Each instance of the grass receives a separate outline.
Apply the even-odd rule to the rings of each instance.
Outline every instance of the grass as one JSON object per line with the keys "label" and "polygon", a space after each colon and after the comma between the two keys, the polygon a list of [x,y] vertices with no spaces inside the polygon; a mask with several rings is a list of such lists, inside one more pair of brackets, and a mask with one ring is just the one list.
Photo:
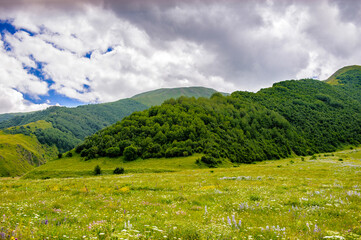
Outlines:
{"label": "grass", "polygon": [[[163,164],[156,169],[173,169],[175,172],[145,173],[129,173],[122,175],[103,175],[96,177],[39,180],[7,179],[0,179],[0,238],[39,239],[325,239],[361,239],[361,192],[360,188],[361,148],[329,154],[319,154],[315,160],[305,157],[303,161],[299,158],[263,162],[231,168],[201,169],[192,169],[194,159],[186,158],[184,165],[190,168],[181,170],[172,159],[163,159]],[[113,163],[110,159],[105,159],[108,163],[103,165],[101,169],[111,169],[116,165],[131,169],[154,168],[154,160],[133,162],[122,165]],[[55,159],[49,164],[64,163],[62,168],[71,170],[69,165]],[[105,160],[99,159],[89,163],[88,169],[92,169],[92,165]],[[79,166],[86,166],[79,162]],[[337,160],[343,158],[342,162]]]}
{"label": "grass", "polygon": [[[129,162],[124,162],[123,157],[117,158],[111,158],[105,157],[86,161],[77,154],[73,153],[73,157],[64,157],[60,159],[51,160],[46,164],[34,169],[22,177],[26,179],[38,179],[59,178],[92,176],[94,168],[98,165],[101,167],[103,175],[107,175],[112,174],[115,168],[122,167],[125,169],[125,173],[149,173],[174,172],[189,169],[197,169],[208,168],[204,165],[197,165],[195,161],[203,155],[199,154],[194,154],[193,156],[178,158],[174,158],[144,159],[139,159]],[[229,162],[226,162],[221,165],[223,167],[230,167],[234,165]]]}

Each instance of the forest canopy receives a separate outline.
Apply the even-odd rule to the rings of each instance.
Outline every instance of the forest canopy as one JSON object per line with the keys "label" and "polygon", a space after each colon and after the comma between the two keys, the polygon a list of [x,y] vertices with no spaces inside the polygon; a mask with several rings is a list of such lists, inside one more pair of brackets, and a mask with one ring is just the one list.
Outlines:
{"label": "forest canopy", "polygon": [[300,155],[307,155],[322,152],[328,152],[347,145],[358,145],[361,141],[361,105],[357,91],[350,91],[348,84],[352,84],[352,89],[360,89],[360,71],[339,75],[341,85],[334,86],[320,81],[310,79],[285,81],[275,84],[270,88],[264,89],[256,93],[244,92],[235,92],[230,96],[224,96],[218,93],[213,94],[210,99],[204,98],[199,99],[182,97],[168,100],[160,106],[156,106],[144,111],[134,113],[113,125],[104,129],[89,137],[80,145],[76,148],[77,152],[87,159],[106,156],[111,157],[124,156],[126,160],[133,160],[138,157],[151,158],[189,156],[195,153],[203,153],[208,159],[228,159],[233,162],[246,163],[263,160],[284,158],[293,154]]}

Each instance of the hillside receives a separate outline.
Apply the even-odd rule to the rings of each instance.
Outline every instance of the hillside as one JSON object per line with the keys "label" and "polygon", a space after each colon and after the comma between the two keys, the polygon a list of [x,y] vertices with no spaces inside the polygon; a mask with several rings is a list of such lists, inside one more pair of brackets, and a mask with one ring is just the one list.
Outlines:
{"label": "hillside", "polygon": [[184,95],[193,97],[199,97],[201,96],[208,97],[216,90],[199,87],[189,88],[162,89],[149,92],[135,96],[134,99],[124,99],[110,103],[86,105],[74,108],[58,107],[51,107],[45,110],[23,115],[16,116],[6,121],[0,122],[0,129],[9,128],[15,126],[19,126],[42,120],[44,120],[52,124],[53,128],[39,129],[33,132],[38,138],[41,143],[51,145],[55,144],[61,153],[73,148],[88,136],[105,127],[111,125],[134,112],[143,110],[149,108],[145,103],[160,104],[165,100],[172,97]]}
{"label": "hillside", "polygon": [[[9,134],[3,131],[0,131],[0,177],[13,176],[19,176],[30,170],[36,166],[39,166],[49,160],[55,157],[57,153],[57,149],[54,147],[49,147],[40,143],[34,135],[14,134]],[[52,126],[47,123],[44,121],[39,121],[39,122],[30,124],[24,127],[26,128],[24,129],[47,128]]]}
{"label": "hillside", "polygon": [[263,89],[256,93],[242,92],[233,92],[230,97],[216,93],[209,99],[202,98],[198,99],[182,97],[176,100],[168,100],[160,106],[153,107],[148,110],[135,113],[115,124],[100,131],[88,138],[75,150],[87,159],[91,159],[104,156],[113,157],[124,156],[125,160],[129,161],[140,157],[144,159],[151,158],[190,156],[195,153],[204,154],[203,162],[213,166],[225,160],[238,163],[249,163],[262,160],[283,158],[294,154],[301,155],[309,155],[321,152],[329,152],[350,145],[357,145],[361,143],[361,104],[358,100],[358,92],[349,90],[354,84],[360,84],[361,76],[361,71],[356,69],[342,72],[337,77],[343,85],[336,86],[320,81],[310,79],[285,81],[274,84],[272,88]]}
{"label": "hillside", "polygon": [[6,113],[4,114],[0,114],[0,123],[11,119],[17,116],[23,116],[21,115],[32,114],[30,113]]}
{"label": "hillside", "polygon": [[280,115],[257,104],[244,103],[232,97],[226,97],[216,92],[210,99],[202,98],[197,99],[182,97],[176,100],[168,100],[160,106],[153,107],[145,111],[134,113],[122,121],[104,129],[92,136],[87,138],[83,144],[77,147],[76,151],[88,159],[103,156],[115,157],[124,155],[126,160],[132,160],[140,156],[144,158],[189,156],[195,153],[202,153],[208,156],[210,165],[217,164],[216,159],[224,158],[229,159],[233,162],[250,162],[271,159],[277,159],[288,156],[293,152],[304,154],[306,150],[299,148],[299,142],[303,142],[297,135],[294,128]]}
{"label": "hillside", "polygon": [[[30,140],[29,145],[34,145],[34,141],[43,145],[43,148],[49,148],[50,145],[53,152],[65,152],[73,148],[84,140],[88,136],[93,134],[97,131],[118,121],[136,111],[147,109],[147,106],[133,99],[124,99],[115,102],[109,103],[80,106],[75,108],[57,107],[51,107],[45,110],[31,113],[4,114],[0,116],[2,119],[11,118],[9,120],[0,122],[0,128],[9,140],[15,144],[17,140],[21,141]],[[215,92],[214,89],[198,88],[176,89],[162,89],[161,97],[159,91],[155,91],[146,93],[146,99],[153,102],[161,101],[162,97],[174,95],[176,92],[190,96],[208,96],[210,91]],[[9,172],[11,177],[23,173],[32,166],[28,165],[20,171],[9,170],[8,165],[4,166],[0,166],[0,171]],[[17,149],[8,147],[0,150],[0,155],[5,155],[4,151],[13,156],[17,156]],[[19,162],[13,161],[14,167],[18,169]],[[11,158],[7,157],[7,162],[11,165]],[[45,162],[46,158],[42,158],[41,164]],[[23,137],[12,137],[11,135]],[[31,152],[36,155],[36,151]],[[173,92],[168,94],[168,91]]]}
{"label": "hillside", "polygon": [[212,94],[217,92],[216,90],[208,88],[200,87],[185,87],[183,88],[164,88],[160,89],[139,94],[132,97],[132,99],[133,99],[149,107],[153,106],[160,105],[166,100],[172,98],[176,99],[182,96],[189,97],[210,97]]}
{"label": "hillside", "polygon": [[291,125],[297,129],[297,134],[306,140],[309,154],[313,153],[334,151],[339,148],[346,145],[357,145],[361,143],[361,106],[360,102],[356,101],[347,89],[337,87],[317,80],[306,79],[295,81],[286,81],[274,84],[272,88],[264,89],[256,93],[234,92],[232,96],[241,100],[260,104],[268,109],[275,111],[284,117]]}
{"label": "hillside", "polygon": [[67,151],[73,148],[86,137],[107,126],[114,123],[119,120],[135,111],[145,110],[148,107],[130,98],[111,103],[99,104],[80,106],[75,108],[57,107],[51,107],[45,110],[26,115],[15,117],[7,121],[0,123],[0,128],[8,128],[14,126],[20,126],[41,120],[43,120],[52,124],[52,128],[40,129],[36,129],[34,133],[42,144],[55,145],[59,150],[61,152]]}
{"label": "hillside", "polygon": [[327,83],[332,85],[336,85],[343,84],[339,82],[340,78],[339,80],[340,75],[341,75],[350,71],[356,70],[357,71],[361,71],[361,66],[357,65],[354,65],[350,66],[346,66],[342,68],[337,71],[326,80],[324,81]]}

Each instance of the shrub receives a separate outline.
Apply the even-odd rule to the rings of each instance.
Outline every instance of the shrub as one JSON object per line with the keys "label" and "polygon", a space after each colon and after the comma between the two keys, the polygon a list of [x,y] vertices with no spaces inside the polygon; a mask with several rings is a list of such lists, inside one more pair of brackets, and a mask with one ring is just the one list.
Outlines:
{"label": "shrub", "polygon": [[100,175],[101,173],[101,169],[99,165],[96,165],[94,169],[94,175]]}
{"label": "shrub", "polygon": [[72,157],[73,156],[72,152],[68,152],[66,155],[66,157]]}
{"label": "shrub", "polygon": [[218,167],[216,166],[222,162],[217,160],[213,157],[208,155],[204,156],[201,156],[203,157],[199,160],[204,163],[209,167],[211,168]]}
{"label": "shrub", "polygon": [[124,169],[122,166],[121,168],[117,167],[113,172],[115,174],[124,174]]}

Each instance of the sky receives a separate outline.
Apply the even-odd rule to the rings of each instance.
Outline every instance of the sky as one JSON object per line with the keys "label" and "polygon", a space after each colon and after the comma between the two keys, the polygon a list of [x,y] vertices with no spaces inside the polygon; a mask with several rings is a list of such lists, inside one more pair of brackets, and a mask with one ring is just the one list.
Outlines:
{"label": "sky", "polygon": [[203,86],[230,93],[238,90],[254,92],[280,81],[291,79],[313,78],[321,80],[326,79],[338,69],[346,65],[361,65],[361,1],[355,0],[223,0],[65,0],[1,0],[0,5],[0,113],[33,111],[44,109],[52,105],[75,106],[83,104],[108,102],[130,97],[139,93],[160,88]]}

